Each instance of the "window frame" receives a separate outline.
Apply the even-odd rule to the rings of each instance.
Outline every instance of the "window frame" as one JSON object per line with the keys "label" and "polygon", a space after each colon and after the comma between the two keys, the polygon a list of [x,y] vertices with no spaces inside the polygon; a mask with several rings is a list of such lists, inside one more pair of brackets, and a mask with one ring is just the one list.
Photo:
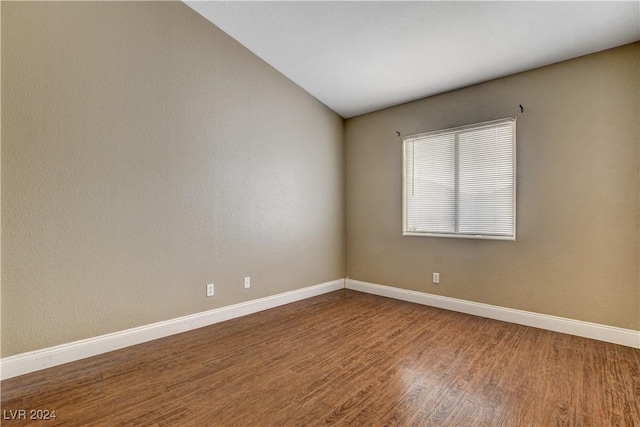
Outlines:
{"label": "window frame", "polygon": [[[439,237],[471,239],[488,240],[516,241],[517,221],[516,200],[517,202],[517,134],[516,117],[508,117],[500,119],[482,122],[460,126],[415,134],[402,137],[402,236]],[[470,130],[500,125],[500,124],[511,123],[513,127],[513,137],[512,142],[513,158],[512,162],[513,166],[513,235],[481,234],[478,233],[438,232],[431,231],[429,232],[407,231],[407,143],[417,139],[444,134],[453,134]],[[455,214],[457,217],[458,209],[458,176],[456,172],[455,188],[456,188]],[[457,169],[459,165],[458,149],[456,135],[455,160]]]}

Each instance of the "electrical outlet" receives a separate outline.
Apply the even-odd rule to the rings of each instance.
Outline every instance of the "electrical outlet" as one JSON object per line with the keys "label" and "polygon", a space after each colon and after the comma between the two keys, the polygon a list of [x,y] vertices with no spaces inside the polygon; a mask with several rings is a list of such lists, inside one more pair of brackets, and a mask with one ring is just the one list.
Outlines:
{"label": "electrical outlet", "polygon": [[432,276],[433,283],[438,284],[440,283],[440,274],[436,272],[433,272],[433,278]]}
{"label": "electrical outlet", "polygon": [[244,283],[243,281],[244,287],[246,289],[250,288],[250,277],[248,276],[246,277],[244,277]]}
{"label": "electrical outlet", "polygon": [[214,284],[207,284],[206,291],[206,296],[209,297],[214,296],[215,293],[214,288]]}

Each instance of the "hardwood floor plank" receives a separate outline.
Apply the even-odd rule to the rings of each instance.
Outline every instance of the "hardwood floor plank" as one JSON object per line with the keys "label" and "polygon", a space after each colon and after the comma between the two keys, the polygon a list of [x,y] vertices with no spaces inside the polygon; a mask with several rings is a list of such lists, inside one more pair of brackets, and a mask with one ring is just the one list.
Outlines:
{"label": "hardwood floor plank", "polygon": [[624,405],[623,412],[626,425],[633,425],[634,420],[640,419],[640,362],[637,357],[639,353],[630,348],[621,346],[616,346],[616,360],[622,375],[622,385],[625,395],[621,402]]}
{"label": "hardwood floor plank", "polygon": [[[640,425],[640,350],[477,317],[351,291],[343,290],[184,333],[1,382],[4,426],[140,426],[297,426],[320,425],[459,426]],[[57,419],[47,421],[7,419],[19,409],[56,409]]]}

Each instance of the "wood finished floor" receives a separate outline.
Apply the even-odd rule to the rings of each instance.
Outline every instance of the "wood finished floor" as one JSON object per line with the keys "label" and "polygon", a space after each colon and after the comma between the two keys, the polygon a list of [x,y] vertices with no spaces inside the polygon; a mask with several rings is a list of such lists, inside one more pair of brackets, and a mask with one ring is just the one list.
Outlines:
{"label": "wood finished floor", "polygon": [[[589,426],[640,425],[640,350],[443,310],[351,291],[338,291],[263,312],[1,382],[3,418],[10,418],[11,409],[56,409],[56,420],[32,422],[39,426],[303,426],[307,425],[524,426],[582,425]],[[28,425],[28,421],[2,419],[4,426]]]}

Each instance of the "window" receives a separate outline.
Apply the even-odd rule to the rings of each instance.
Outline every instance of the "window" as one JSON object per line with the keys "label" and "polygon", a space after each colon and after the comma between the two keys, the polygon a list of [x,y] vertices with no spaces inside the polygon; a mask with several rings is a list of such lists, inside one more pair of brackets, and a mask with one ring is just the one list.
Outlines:
{"label": "window", "polygon": [[403,139],[404,178],[403,183],[403,235],[413,235],[515,240],[515,117],[495,121],[409,136]]}

